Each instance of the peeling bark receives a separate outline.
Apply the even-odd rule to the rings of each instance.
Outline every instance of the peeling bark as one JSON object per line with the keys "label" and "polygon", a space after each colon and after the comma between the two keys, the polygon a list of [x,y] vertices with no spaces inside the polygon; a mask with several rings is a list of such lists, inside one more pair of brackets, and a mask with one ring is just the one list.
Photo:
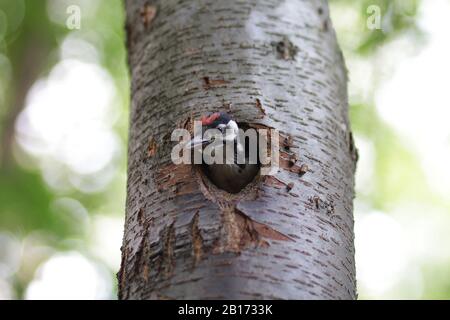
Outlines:
{"label": "peeling bark", "polygon": [[[126,4],[127,16],[127,42],[132,81],[126,221],[122,250],[122,265],[119,275],[119,299],[352,299],[356,297],[352,214],[353,178],[357,156],[348,121],[345,65],[329,20],[327,1],[309,0],[234,0],[226,1],[204,0],[127,0]],[[274,176],[259,177],[237,194],[229,194],[215,187],[197,166],[172,164],[170,157],[171,149],[170,133],[176,128],[191,128],[192,120],[215,111],[227,111],[238,121],[254,128],[276,128],[281,132],[280,147],[280,171]]]}

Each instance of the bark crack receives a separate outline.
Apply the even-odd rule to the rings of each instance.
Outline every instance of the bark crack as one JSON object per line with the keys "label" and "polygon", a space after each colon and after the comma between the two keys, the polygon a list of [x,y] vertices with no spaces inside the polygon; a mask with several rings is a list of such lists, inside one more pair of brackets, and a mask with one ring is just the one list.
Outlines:
{"label": "bark crack", "polygon": [[256,106],[259,111],[260,111],[261,115],[261,117],[259,118],[263,118],[267,115],[265,109],[264,109],[260,100],[261,99],[256,98]]}
{"label": "bark crack", "polygon": [[147,152],[147,157],[150,158],[154,156],[156,154],[157,150],[157,145],[155,140],[152,136],[149,140],[149,142]]}
{"label": "bark crack", "polygon": [[205,90],[208,90],[214,88],[223,86],[229,83],[227,81],[223,79],[211,79],[207,76],[206,76],[202,78],[204,83],[203,86]]}
{"label": "bark crack", "polygon": [[153,5],[151,5],[147,3],[141,8],[140,13],[141,20],[145,28],[149,28],[148,27],[152,22],[155,18],[157,13],[157,7]]}
{"label": "bark crack", "polygon": [[174,251],[175,247],[175,226],[174,228],[175,221],[166,229],[165,239],[163,244],[162,259],[160,269],[166,277],[170,277],[175,267]]}
{"label": "bark crack", "polygon": [[197,211],[194,215],[191,224],[191,228],[192,248],[193,264],[193,268],[198,265],[202,258],[203,252],[203,238],[201,234],[201,232],[199,228],[199,211]]}
{"label": "bark crack", "polygon": [[266,240],[287,241],[294,241],[293,239],[286,235],[263,223],[255,221],[243,212],[235,207],[231,207],[222,210],[223,220],[223,226],[221,236],[216,242],[214,246],[213,253],[217,254],[224,252],[230,252],[239,253],[243,250],[251,247],[255,248],[260,247],[269,247],[270,243]]}
{"label": "bark crack", "polygon": [[275,48],[277,55],[278,59],[289,60],[295,60],[295,57],[298,51],[298,47],[293,44],[288,38],[288,37],[284,36],[282,40],[278,42],[272,42],[272,44]]}

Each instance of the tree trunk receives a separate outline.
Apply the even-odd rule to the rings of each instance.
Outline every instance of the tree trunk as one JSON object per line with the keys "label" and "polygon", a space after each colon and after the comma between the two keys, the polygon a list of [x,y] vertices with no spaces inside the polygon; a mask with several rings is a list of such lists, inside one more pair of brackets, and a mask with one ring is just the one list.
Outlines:
{"label": "tree trunk", "polygon": [[[352,214],[353,178],[357,156],[350,130],[347,112],[347,82],[345,66],[329,17],[327,1],[309,0],[153,0],[130,0],[126,2],[127,20],[127,40],[132,87],[126,219],[122,253],[122,264],[119,276],[119,299],[354,299],[356,295]],[[194,165],[173,165],[171,158],[171,133],[176,128],[187,127],[202,115],[217,111],[226,111],[239,121],[254,127],[275,128],[281,131],[280,156],[280,169],[275,176],[266,176],[257,180],[250,191],[231,195],[214,188]]]}

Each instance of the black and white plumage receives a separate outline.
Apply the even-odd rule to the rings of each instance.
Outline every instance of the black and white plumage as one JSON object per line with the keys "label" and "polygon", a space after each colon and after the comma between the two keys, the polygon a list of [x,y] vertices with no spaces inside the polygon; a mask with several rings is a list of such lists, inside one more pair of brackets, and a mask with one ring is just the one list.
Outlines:
{"label": "black and white plumage", "polygon": [[[260,168],[259,163],[249,163],[248,146],[242,145],[239,139],[239,129],[238,124],[226,113],[222,112],[218,112],[202,118],[203,133],[208,129],[218,129],[220,134],[212,139],[204,135],[193,138],[186,147],[203,151],[206,147],[214,142],[214,146],[215,150],[222,152],[224,156],[223,163],[214,163],[208,164],[204,162],[202,165],[205,173],[208,177],[217,187],[230,193],[237,193],[252,181],[258,173]],[[232,144],[233,153],[230,157],[225,148],[226,143]],[[244,163],[238,163],[239,153],[245,152]],[[216,150],[220,148],[223,150]]]}

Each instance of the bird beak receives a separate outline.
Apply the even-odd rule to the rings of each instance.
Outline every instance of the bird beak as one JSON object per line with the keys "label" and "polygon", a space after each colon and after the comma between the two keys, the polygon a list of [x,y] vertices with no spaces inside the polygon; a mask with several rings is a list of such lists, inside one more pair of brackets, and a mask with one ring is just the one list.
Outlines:
{"label": "bird beak", "polygon": [[199,146],[204,146],[210,143],[211,141],[211,139],[207,139],[202,137],[194,137],[185,144],[185,148],[188,149],[193,149]]}

